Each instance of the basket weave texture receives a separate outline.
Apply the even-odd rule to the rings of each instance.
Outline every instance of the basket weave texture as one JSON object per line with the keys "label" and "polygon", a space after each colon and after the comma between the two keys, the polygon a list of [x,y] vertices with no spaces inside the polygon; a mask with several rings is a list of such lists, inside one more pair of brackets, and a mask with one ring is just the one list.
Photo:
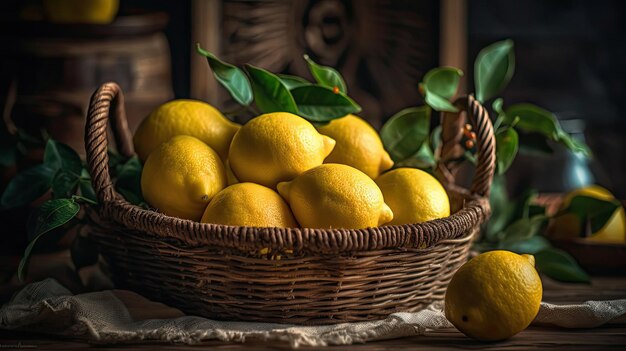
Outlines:
{"label": "basket weave texture", "polygon": [[[379,319],[398,311],[414,311],[443,298],[452,274],[466,261],[472,238],[489,215],[488,195],[495,166],[495,141],[489,116],[482,106],[471,96],[458,99],[455,104],[464,112],[453,116],[456,120],[465,115],[477,134],[477,165],[470,191],[463,190],[444,177],[443,182],[450,192],[463,197],[462,208],[449,217],[422,223],[362,229],[261,228],[207,224],[171,217],[130,204],[113,187],[108,164],[108,128],[109,121],[119,153],[126,156],[134,155],[130,132],[127,125],[122,92],[116,83],[105,83],[92,95],[87,120],[85,138],[87,160],[99,205],[87,211],[93,223],[90,234],[97,244],[110,275],[118,287],[131,289],[151,299],[161,301],[188,313],[215,319],[254,321],[314,325]],[[438,166],[446,174],[451,174],[446,163]],[[260,255],[259,250],[269,248],[269,255]]]}

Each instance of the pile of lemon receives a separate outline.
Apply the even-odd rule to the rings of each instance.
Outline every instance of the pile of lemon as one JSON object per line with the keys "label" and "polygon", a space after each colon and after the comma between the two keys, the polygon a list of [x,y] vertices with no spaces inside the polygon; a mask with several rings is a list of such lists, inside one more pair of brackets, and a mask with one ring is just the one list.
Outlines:
{"label": "pile of lemon", "polygon": [[207,223],[259,227],[292,227],[356,229],[394,224],[416,223],[449,216],[450,204],[445,189],[433,176],[421,170],[409,168],[392,169],[393,161],[385,150],[377,131],[361,117],[348,115],[317,127],[301,117],[289,113],[279,112],[263,114],[252,119],[242,126],[227,119],[214,107],[204,102],[191,100],[174,100],[159,106],[140,124],[134,136],[135,151],[144,163],[141,179],[141,187],[144,198],[148,204],[166,215]]}

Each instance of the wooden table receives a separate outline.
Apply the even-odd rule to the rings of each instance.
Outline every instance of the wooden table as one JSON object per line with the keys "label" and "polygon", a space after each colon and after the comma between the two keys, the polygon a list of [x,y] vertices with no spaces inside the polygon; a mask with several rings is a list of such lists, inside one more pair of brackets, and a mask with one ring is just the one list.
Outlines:
{"label": "wooden table", "polygon": [[[386,350],[471,350],[482,349],[505,350],[551,349],[562,350],[585,350],[626,349],[626,325],[613,325],[592,329],[568,329],[537,327],[531,327],[507,341],[492,343],[479,342],[468,338],[454,329],[447,329],[428,332],[427,335],[348,346],[328,347],[332,350],[361,350],[365,351]],[[77,340],[63,340],[45,335],[29,333],[19,333],[0,330],[0,349],[21,343],[22,348],[34,346],[38,349],[53,350],[71,350],[87,348],[94,350],[151,350],[157,348],[172,350],[258,350],[289,349],[287,345],[249,343],[245,344],[227,344],[215,341],[193,346],[175,345],[160,343],[133,345],[96,346]],[[590,300],[626,299],[626,277],[594,277],[591,285],[558,283],[542,276],[544,287],[543,301],[554,303],[572,303]],[[138,318],[151,318],[169,316],[177,316],[180,312],[161,304],[141,302],[136,294],[125,291],[116,291],[117,296],[128,306],[130,313]]]}

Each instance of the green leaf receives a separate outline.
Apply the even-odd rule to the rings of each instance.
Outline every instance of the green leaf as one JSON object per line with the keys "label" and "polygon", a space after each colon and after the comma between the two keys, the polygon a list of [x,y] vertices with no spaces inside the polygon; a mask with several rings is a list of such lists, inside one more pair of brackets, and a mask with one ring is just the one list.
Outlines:
{"label": "green leaf", "polygon": [[431,150],[436,150],[440,147],[441,143],[442,125],[437,125],[439,126],[434,127],[431,132],[430,135],[430,142]]}
{"label": "green leaf", "polygon": [[80,195],[88,199],[97,203],[98,200],[94,190],[91,183],[91,178],[89,173],[84,167],[81,172],[80,184],[79,185],[80,191]]}
{"label": "green leaf", "polygon": [[299,115],[311,121],[320,122],[325,122],[337,118],[361,111],[361,107],[343,93],[335,93],[330,89],[324,86],[308,85],[294,88],[291,93],[297,105]]}
{"label": "green leaf", "polygon": [[276,112],[289,112],[295,114],[299,113],[293,97],[287,88],[276,75],[260,68],[249,65],[245,66],[251,78],[252,88],[254,95],[254,100],[256,105],[263,113]]}
{"label": "green leaf", "polygon": [[435,156],[429,144],[428,141],[425,141],[420,148],[416,153],[401,161],[400,161],[394,165],[397,168],[402,167],[406,167],[424,169],[428,169],[434,167],[436,164]]}
{"label": "green leaf", "polygon": [[608,201],[582,195],[578,195],[573,197],[568,207],[563,211],[570,213],[574,213],[581,219],[582,223],[589,223],[591,228],[591,233],[595,233],[605,226],[617,209],[618,210],[622,205],[616,200],[612,200]]}
{"label": "green leaf", "polygon": [[18,278],[21,282],[26,274],[27,264],[32,250],[37,241],[46,233],[65,224],[77,215],[81,206],[71,199],[56,199],[44,202],[37,210],[35,214],[35,222],[29,228],[29,237],[33,238],[25,250],[24,255],[19,264],[18,269]]}
{"label": "green leaf", "polygon": [[133,156],[121,166],[120,171],[117,176],[116,183],[115,181],[116,190],[121,194],[131,203],[137,205],[141,204],[144,200],[142,196],[141,187],[141,179],[142,167],[141,163],[137,157]]}
{"label": "green leaf", "polygon": [[395,162],[401,161],[417,153],[429,136],[431,109],[427,106],[413,107],[402,110],[390,118],[381,128],[380,135],[385,148]]}
{"label": "green leaf", "polygon": [[481,102],[485,102],[493,97],[506,87],[514,73],[515,67],[515,58],[513,48],[513,40],[508,40],[500,41],[492,44],[482,49],[477,56],[474,67],[474,74],[476,94],[476,98]]}
{"label": "green leaf", "polygon": [[62,169],[66,172],[79,176],[82,168],[82,162],[78,154],[70,146],[52,139],[49,139],[45,147],[43,163],[55,171]]}
{"label": "green leaf", "polygon": [[517,220],[507,227],[500,235],[499,239],[503,242],[514,242],[522,240],[525,240],[537,235],[540,231],[540,230],[547,221],[547,217],[543,215],[538,215],[531,218],[521,218]]}
{"label": "green leaf", "polygon": [[557,141],[563,145],[568,149],[573,152],[588,157],[592,154],[590,148],[586,144],[575,139],[563,130],[559,129],[557,137]]}
{"label": "green leaf", "polygon": [[281,81],[287,88],[287,89],[291,90],[298,87],[311,85],[312,83],[300,77],[291,75],[281,74],[277,74],[277,75]]}
{"label": "green leaf", "polygon": [[553,113],[535,105],[527,103],[520,103],[509,107],[506,111],[506,115],[505,122],[510,124],[515,117],[520,117],[515,127],[529,133],[539,133],[549,139],[557,142],[564,146],[571,151],[586,156],[590,156],[591,152],[585,144],[574,139],[562,129]]}
{"label": "green leaf", "polygon": [[537,132],[552,140],[557,141],[560,128],[553,113],[535,105],[528,103],[522,103],[518,104],[512,105],[505,111],[506,116],[505,123],[510,124],[517,116],[520,119],[515,127],[526,132]]}
{"label": "green leaf", "polygon": [[504,174],[508,169],[516,157],[518,150],[518,135],[514,128],[505,128],[496,134],[496,151],[497,169],[496,167],[497,174]]}
{"label": "green leaf", "polygon": [[65,169],[58,170],[53,178],[51,186],[52,192],[55,199],[64,198],[68,198],[75,193],[77,188],[80,181],[80,177],[72,173],[65,171]]}
{"label": "green leaf", "polygon": [[463,75],[462,70],[452,67],[441,67],[432,69],[426,73],[423,79],[423,88],[427,94],[430,93],[438,96],[444,99],[450,99],[456,94],[460,80]]}
{"label": "green leaf", "polygon": [[492,104],[492,109],[499,115],[500,115],[504,114],[503,105],[504,102],[502,98],[498,98],[494,100]]}
{"label": "green leaf", "polygon": [[425,100],[426,104],[430,106],[433,109],[440,112],[458,112],[458,108],[454,106],[451,102],[444,98],[435,94],[426,91],[425,96]]}
{"label": "green leaf", "polygon": [[538,270],[543,273],[554,279],[567,282],[581,282],[590,283],[590,276],[585,272],[569,254],[561,250],[553,248],[548,248],[537,252],[534,256]]}
{"label": "green leaf", "polygon": [[503,241],[498,245],[498,249],[506,250],[514,252],[520,254],[530,254],[534,255],[538,252],[546,249],[551,247],[549,241],[542,236],[537,235],[526,239],[514,241]]}
{"label": "green leaf", "polygon": [[333,89],[334,87],[338,88],[341,93],[347,93],[347,87],[343,78],[339,72],[332,67],[324,66],[318,64],[313,61],[308,55],[304,55],[304,58],[307,62],[310,71],[316,82],[323,86]]}
{"label": "green leaf", "polygon": [[492,242],[497,240],[497,235],[508,225],[511,220],[515,209],[515,205],[509,201],[506,185],[506,178],[502,175],[494,175],[490,196],[490,205],[492,213],[486,227],[485,239]]}
{"label": "green leaf", "polygon": [[26,205],[45,194],[50,188],[55,171],[45,164],[41,164],[18,173],[11,179],[0,199],[0,207],[5,208],[11,208]]}
{"label": "green leaf", "polygon": [[199,54],[205,56],[216,80],[228,91],[235,101],[242,105],[247,106],[252,102],[253,98],[251,85],[242,69],[224,62],[220,60],[213,54],[201,48],[199,44],[196,44],[196,49]]}

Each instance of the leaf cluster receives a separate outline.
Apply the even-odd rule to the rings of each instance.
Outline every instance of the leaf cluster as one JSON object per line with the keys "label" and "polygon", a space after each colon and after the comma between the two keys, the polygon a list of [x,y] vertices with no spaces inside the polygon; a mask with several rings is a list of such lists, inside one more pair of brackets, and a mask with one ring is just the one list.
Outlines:
{"label": "leaf cluster", "polygon": [[[0,199],[0,209],[6,209],[25,206],[50,193],[50,198],[34,209],[29,218],[27,225],[27,234],[30,241],[27,247],[18,267],[18,277],[21,281],[25,276],[29,258],[35,245],[41,237],[77,218],[77,220],[82,203],[97,205],[97,198],[91,184],[91,179],[86,165],[72,148],[65,144],[49,138],[45,145],[42,163],[17,173],[8,184]],[[109,152],[110,167],[115,180],[116,189],[134,204],[142,204],[140,186],[141,164],[136,157],[125,160],[114,152]]]}
{"label": "leaf cluster", "polygon": [[311,82],[296,76],[280,74],[275,74],[259,67],[248,64],[241,67],[222,61],[212,53],[202,48],[198,44],[196,48],[198,53],[206,58],[215,78],[229,93],[235,102],[255,113],[287,112],[298,115],[312,122],[323,123],[353,113],[361,112],[361,107],[347,95],[347,87],[345,81],[338,71],[331,67],[319,65],[306,55],[304,57],[315,82]]}

